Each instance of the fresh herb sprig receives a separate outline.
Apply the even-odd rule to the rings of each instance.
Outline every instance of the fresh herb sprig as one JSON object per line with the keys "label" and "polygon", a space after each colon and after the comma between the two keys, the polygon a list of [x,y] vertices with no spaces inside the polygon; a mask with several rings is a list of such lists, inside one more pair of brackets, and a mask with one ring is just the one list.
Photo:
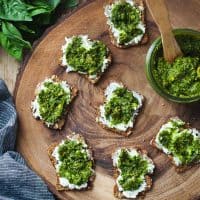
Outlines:
{"label": "fresh herb sprig", "polygon": [[53,24],[60,15],[59,14],[63,9],[63,7],[68,8],[76,6],[80,2],[77,0],[64,0],[66,1],[58,0],[33,0],[35,1],[27,0],[0,0],[0,46],[6,50],[9,54],[18,60],[21,61],[23,57],[23,53],[24,49],[31,49],[31,45],[33,41],[40,37],[43,32],[49,25]]}

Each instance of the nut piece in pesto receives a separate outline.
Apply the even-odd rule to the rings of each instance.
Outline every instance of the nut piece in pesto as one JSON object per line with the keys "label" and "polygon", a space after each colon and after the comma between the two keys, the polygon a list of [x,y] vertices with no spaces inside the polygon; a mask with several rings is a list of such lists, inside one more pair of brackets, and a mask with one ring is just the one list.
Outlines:
{"label": "nut piece in pesto", "polygon": [[138,93],[137,92],[128,90],[123,84],[115,82],[111,82],[107,87],[105,90],[105,99],[104,104],[100,106],[99,111],[99,115],[96,120],[98,122],[105,128],[121,134],[127,136],[131,134],[131,131],[133,127],[135,119],[139,112],[139,110],[142,106],[144,100],[143,96]]}
{"label": "nut piece in pesto", "polygon": [[105,9],[104,13],[107,18],[107,23],[109,27],[110,34],[112,43],[116,46],[120,48],[125,48],[131,46],[133,46],[139,44],[143,44],[147,42],[147,35],[145,34],[146,30],[144,16],[144,7],[143,0],[135,1],[137,0],[115,0],[113,3],[106,6]]}
{"label": "nut piece in pesto", "polygon": [[94,162],[91,150],[86,143],[86,142],[82,136],[78,134],[73,133],[67,137],[67,138],[56,144],[52,144],[48,149],[48,153],[51,161],[56,170],[57,178],[57,184],[56,186],[57,190],[82,190],[89,189],[93,181],[95,176],[94,167]]}
{"label": "nut piece in pesto", "polygon": [[185,170],[191,166],[200,162],[200,133],[197,129],[193,128],[189,128],[189,125],[177,117],[175,118],[171,118],[166,124],[162,125],[162,126],[155,138],[151,141],[151,144],[162,151],[169,156],[175,166],[177,171],[180,172]]}
{"label": "nut piece in pesto", "polygon": [[150,189],[152,185],[152,180],[150,176],[148,175],[153,174],[153,172],[155,167],[153,161],[147,156],[147,152],[146,151],[133,148],[129,149],[125,148],[120,148],[115,151],[112,156],[113,161],[113,165],[115,168],[116,184],[114,187],[114,195],[118,198],[122,199],[123,198],[135,199],[140,194],[144,195],[146,191],[150,190]]}
{"label": "nut piece in pesto", "polygon": [[57,78],[58,77],[54,75],[50,78],[46,78],[44,81],[37,85],[35,92],[35,98],[31,103],[31,107],[33,116],[37,119],[39,119],[48,127],[55,129],[60,129],[63,127],[65,120],[64,118],[69,108],[69,104],[70,104],[77,93],[77,90],[69,85],[66,81],[62,81]]}
{"label": "nut piece in pesto", "polygon": [[80,74],[82,74],[87,78],[93,83],[96,83],[111,63],[111,54],[109,50],[104,43],[98,40],[93,40],[89,39],[87,35],[78,35],[80,36],[75,36],[67,38],[65,38],[66,43],[62,46],[62,52],[63,54],[61,59],[62,61],[61,65],[65,67],[67,72],[73,72],[71,71],[77,72]]}

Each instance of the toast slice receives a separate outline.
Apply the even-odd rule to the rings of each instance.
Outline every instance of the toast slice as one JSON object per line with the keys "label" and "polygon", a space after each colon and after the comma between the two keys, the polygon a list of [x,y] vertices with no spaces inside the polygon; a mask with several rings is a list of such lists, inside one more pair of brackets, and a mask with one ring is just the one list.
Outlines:
{"label": "toast slice", "polygon": [[[35,92],[35,98],[31,103],[31,108],[34,119],[35,118],[42,121],[47,127],[54,129],[59,129],[59,131],[63,127],[65,122],[65,118],[69,110],[69,106],[73,100],[77,95],[78,90],[74,87],[70,86],[66,81],[60,81],[56,75],[54,75],[50,78],[45,79],[45,80],[37,85]],[[67,95],[69,91],[70,96],[69,99],[65,101],[65,106],[63,106],[63,111],[60,113],[61,115],[51,121],[45,119],[40,112],[40,104],[38,103],[39,99],[39,95],[45,91],[46,89],[45,85],[46,83],[50,83],[58,85],[62,88],[61,90],[66,92],[66,96]],[[55,103],[55,107],[51,106],[48,107],[47,111],[46,111],[49,117],[53,116],[54,112],[58,111],[56,110],[58,105],[56,104]],[[46,96],[50,95],[55,97],[52,98],[56,98],[56,101],[57,101],[62,104],[60,97],[56,97],[56,94],[52,94],[54,90],[49,90],[49,91],[50,92],[46,93]],[[47,104],[49,100],[50,101],[52,101],[52,99],[50,100],[50,97],[46,97],[45,101],[46,101]],[[53,105],[53,101],[49,104]],[[62,98],[64,96],[63,94]]]}
{"label": "toast slice", "polygon": [[[114,177],[116,181],[116,184],[114,185],[113,192],[115,197],[121,199],[134,199],[138,197],[139,196],[144,197],[146,192],[150,190],[152,186],[152,180],[150,176],[150,174],[154,174],[153,173],[155,166],[152,160],[147,156],[147,152],[145,150],[138,148],[118,148],[112,155],[114,170]],[[125,186],[128,182],[128,180],[130,180],[134,178],[134,180],[137,180],[137,177],[133,174],[138,174],[134,172],[136,169],[137,171],[140,164],[142,168],[144,162],[147,163],[147,167],[142,175],[143,180],[144,181],[139,184],[137,189],[133,189],[135,182],[135,181],[132,182],[132,186],[130,182],[129,181],[130,185],[128,187],[133,188],[128,190],[127,189],[127,188],[124,189],[119,180],[124,178],[123,177],[122,173],[125,175],[124,180],[121,181],[123,182]],[[133,159],[134,156],[141,158],[141,160],[145,160],[138,163],[137,159]],[[124,151],[128,153],[123,155],[128,155],[128,159],[127,157],[123,157],[122,151]],[[123,163],[127,166],[125,167],[127,168],[123,169]],[[127,177],[124,173],[130,173]],[[125,163],[127,158],[128,160],[128,164],[126,164]],[[130,165],[131,168],[129,172],[128,167]],[[119,161],[121,161],[121,165],[118,164]],[[133,168],[134,165],[138,167]],[[130,177],[128,176],[132,174]]]}
{"label": "toast slice", "polygon": [[[191,128],[190,127],[188,123],[186,123],[179,118],[177,117],[173,117],[175,118],[170,118],[168,122],[161,127],[161,128],[155,137],[151,140],[150,144],[167,155],[171,161],[174,166],[176,171],[179,172],[183,172],[190,168],[194,165],[199,164],[200,160],[199,151],[200,153],[200,133],[197,129]],[[190,153],[193,152],[192,156]],[[189,140],[186,138],[190,138]],[[184,156],[186,155],[187,157]]]}
{"label": "toast slice", "polygon": [[[79,36],[74,36],[67,38],[66,36],[65,40],[66,42],[62,47],[62,51],[61,66],[66,67],[66,72],[76,72],[80,74],[86,78],[92,83],[95,84],[100,78],[109,66],[110,66],[112,57],[111,54],[110,50],[106,47],[104,43],[98,40],[92,40],[88,38],[88,35],[77,35]],[[78,44],[77,40],[81,40]],[[74,56],[71,59],[70,55]],[[82,48],[80,51],[80,47]]]}
{"label": "toast slice", "polygon": [[[145,5],[143,0],[112,0],[111,3],[106,6],[105,5],[105,9],[104,13],[107,18],[107,23],[109,27],[109,33],[111,40],[112,44],[119,48],[126,48],[138,45],[140,45],[144,44],[148,42],[148,35],[146,29],[145,10]],[[140,21],[136,28],[140,29],[142,32],[142,34],[136,35],[138,36],[132,38],[129,42],[120,42],[119,37],[120,31],[119,29],[115,27],[114,23],[112,21],[112,10],[114,6],[115,5],[119,3],[123,3],[125,2],[129,4],[134,8],[138,9],[138,10],[140,13]],[[122,13],[121,11],[118,16]]]}
{"label": "toast slice", "polygon": [[[49,146],[48,151],[49,158],[53,165],[56,170],[57,181],[56,185],[56,189],[59,191],[79,190],[87,190],[92,188],[92,185],[95,177],[94,166],[94,160],[92,156],[92,151],[90,147],[88,147],[88,146],[84,138],[84,137],[79,134],[72,133],[71,135],[67,136],[67,138],[61,142],[59,143],[55,143]],[[88,160],[92,162],[91,175],[88,179],[86,183],[80,185],[76,185],[72,183],[69,182],[66,177],[61,177],[59,173],[59,165],[61,165],[61,163],[59,160],[58,147],[64,144],[65,141],[69,141],[69,142],[73,141],[77,141],[77,142],[82,144],[83,146],[82,150],[87,153],[88,157]],[[78,175],[80,175],[79,171],[77,171]],[[66,154],[66,156],[71,156],[68,154]]]}
{"label": "toast slice", "polygon": [[[108,130],[110,130],[116,133],[120,134],[124,136],[129,136],[132,132],[134,124],[136,117],[139,113],[144,101],[144,97],[140,94],[134,91],[131,91],[126,88],[122,83],[118,83],[114,81],[111,81],[109,85],[107,87],[104,92],[104,104],[99,106],[98,116],[96,119],[97,122],[104,128]],[[126,123],[122,122],[117,124],[113,124],[106,116],[106,105],[108,105],[110,101],[113,97],[113,95],[118,88],[123,88],[129,93],[131,92],[133,96],[133,99],[137,101],[137,106],[134,108],[129,120],[128,123]],[[124,105],[121,103],[115,106],[117,106],[123,108],[119,111],[120,112],[115,114],[119,115],[123,115],[124,109],[123,110]],[[123,96],[118,98],[121,102]],[[127,102],[128,105],[131,102]],[[114,94],[115,98],[117,97]],[[111,116],[108,117],[111,119]]]}

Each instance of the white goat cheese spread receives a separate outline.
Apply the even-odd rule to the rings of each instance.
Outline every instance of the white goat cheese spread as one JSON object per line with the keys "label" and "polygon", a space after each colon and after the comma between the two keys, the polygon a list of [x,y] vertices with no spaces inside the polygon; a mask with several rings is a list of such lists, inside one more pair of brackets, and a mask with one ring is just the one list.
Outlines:
{"label": "white goat cheese spread", "polygon": [[[40,92],[47,89],[45,86],[45,83],[51,82],[55,84],[60,84],[60,85],[64,90],[66,93],[70,94],[71,90],[70,91],[70,86],[68,85],[66,81],[57,82],[55,81],[51,78],[46,78],[45,80],[37,85],[35,93],[36,93],[36,97],[35,98],[31,103],[32,115],[33,113],[34,118],[36,118],[43,119],[41,115],[40,114],[40,106],[38,102],[38,98],[39,98],[38,96]],[[46,122],[45,122],[48,127],[54,124]]]}
{"label": "white goat cheese spread", "polygon": [[[72,43],[74,37],[78,37],[77,36],[73,36],[68,38],[66,36],[65,39],[65,43],[62,47],[61,49],[62,51],[62,56],[61,60],[62,62],[62,66],[66,66],[66,72],[69,72],[76,71],[73,66],[71,66],[69,65],[67,60],[66,57],[66,52],[69,45],[70,44]],[[88,49],[92,48],[93,41],[88,38],[88,35],[79,35],[78,38],[79,36],[82,40],[82,45],[85,49],[90,50]],[[105,70],[106,70],[109,65],[110,61],[108,58],[104,57],[103,63],[101,69],[102,74]],[[96,79],[97,77],[96,73],[95,75],[89,75],[89,78],[92,79]],[[83,74],[87,74],[87,73],[79,71],[78,72],[78,73]]]}
{"label": "white goat cheese spread", "polygon": [[[59,177],[59,184],[72,190],[75,189],[80,190],[86,188],[87,188],[88,184],[88,182],[86,182],[80,185],[76,185],[69,182],[69,180],[65,177]],[[59,146],[56,146],[52,154],[52,155],[55,159],[56,161],[56,165],[55,166],[57,174],[59,172],[59,168],[62,162],[61,160],[60,162],[58,150],[60,146],[62,146],[64,144],[65,140],[64,140],[59,144],[57,145]],[[83,141],[81,141],[70,137],[66,138],[69,140],[73,140],[79,142],[80,142],[84,145],[82,146],[86,148],[89,146]],[[89,158],[92,158],[90,154],[88,149],[85,150]],[[93,172],[94,174],[94,171]]]}
{"label": "white goat cheese spread", "polygon": [[[120,168],[119,170],[118,168],[119,174],[119,175],[116,180],[117,185],[120,192],[122,192],[123,196],[127,198],[136,198],[139,193],[142,192],[146,190],[147,184],[144,176],[143,181],[139,188],[136,190],[129,191],[125,191],[122,187],[119,182],[120,179],[122,179],[121,172]],[[148,167],[147,165],[148,174],[152,174],[154,170],[155,166],[153,163],[153,161],[145,154],[137,153],[139,152],[135,149],[129,149],[128,151],[129,155],[133,157],[134,156],[140,156],[147,161],[148,161]],[[119,157],[122,150],[123,149],[117,149],[113,155],[112,154],[113,166],[117,168]]]}
{"label": "white goat cheese spread", "polygon": [[[143,96],[138,93],[134,91],[132,91],[133,95],[138,101],[138,103],[139,103],[137,108],[133,113],[132,117],[130,119],[127,124],[123,123],[118,124],[114,125],[108,120],[106,119],[105,112],[105,104],[100,106],[100,117],[97,118],[97,122],[98,121],[103,124],[110,128],[114,128],[120,131],[126,131],[129,127],[133,127],[135,118],[138,114],[139,109],[142,107],[143,97]],[[105,91],[106,102],[107,102],[112,98],[113,94],[114,91],[118,88],[125,87],[121,84],[116,82],[113,82],[109,84]]]}
{"label": "white goat cheese spread", "polygon": [[[113,35],[116,39],[118,44],[120,44],[120,35],[121,31],[120,30],[116,28],[111,19],[112,15],[112,10],[116,4],[120,3],[122,1],[116,0],[113,4],[105,6],[105,10],[104,13],[107,18],[107,24],[108,24]],[[136,35],[138,36],[131,38],[133,39],[126,43],[124,45],[137,44],[141,41],[145,32],[146,28],[145,29],[145,25],[141,20],[137,26],[136,28],[140,29],[142,32],[142,34]],[[124,0],[132,6],[134,7],[136,6],[134,1],[132,0]],[[142,12],[144,11],[144,7],[140,6],[136,7]]]}
{"label": "white goat cheese spread", "polygon": [[[159,134],[164,131],[168,131],[172,128],[174,127],[173,122],[174,121],[178,124],[184,124],[186,123],[181,120],[177,118],[173,118],[175,119],[171,119],[173,120],[166,123],[167,124],[162,125],[157,135],[156,136],[155,141],[157,148],[158,148],[164,152],[164,153],[169,155],[170,154],[172,153],[169,149],[162,145],[159,140]],[[200,138],[200,133],[197,129],[193,128],[189,128],[187,129],[194,137],[195,138]],[[176,166],[178,166],[182,164],[181,160],[177,157],[178,156],[173,155],[173,160]],[[176,135],[172,135],[173,140],[175,136]]]}

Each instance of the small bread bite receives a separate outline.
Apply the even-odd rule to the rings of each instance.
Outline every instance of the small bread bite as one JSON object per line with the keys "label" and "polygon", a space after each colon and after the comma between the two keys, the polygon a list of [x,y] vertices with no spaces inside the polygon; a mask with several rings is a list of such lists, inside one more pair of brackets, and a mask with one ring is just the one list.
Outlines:
{"label": "small bread bite", "polygon": [[145,9],[144,5],[143,0],[113,0],[111,4],[105,6],[105,10],[104,13],[107,18],[107,23],[109,27],[110,36],[111,38],[111,42],[116,46],[120,48],[126,48],[128,47],[146,43],[148,41],[148,37],[146,33],[145,16]]}
{"label": "small bread bite", "polygon": [[139,196],[144,196],[147,191],[151,189],[152,184],[152,180],[150,176],[148,175],[153,174],[153,173],[155,166],[152,160],[147,156],[147,152],[144,150],[137,149],[133,148],[119,148],[113,153],[112,157],[114,169],[114,178],[116,179],[116,183],[114,187],[114,196],[121,199],[125,198],[128,199],[134,199]]}
{"label": "small bread bite", "polygon": [[99,111],[99,115],[96,119],[97,122],[105,128],[117,133],[127,136],[131,134],[135,120],[136,117],[139,113],[139,111],[143,104],[144,97],[138,93],[137,92],[128,90],[122,83],[112,82],[106,88],[104,93],[105,97],[104,104],[100,106]]}
{"label": "small bread bite", "polygon": [[95,83],[96,83],[111,63],[111,54],[109,50],[104,43],[98,40],[93,40],[89,39],[87,35],[80,35],[78,36],[74,36],[67,38],[66,36],[65,40],[66,42],[62,47],[62,52],[63,54],[61,60],[62,60],[61,65],[65,67],[66,67],[66,72],[77,72],[80,74],[84,75],[90,82]]}
{"label": "small bread bite", "polygon": [[77,89],[73,87],[72,87],[65,81],[63,81],[59,80],[57,76],[54,75],[50,78],[46,78],[44,81],[37,85],[35,92],[35,99],[31,102],[31,106],[33,117],[42,121],[47,127],[55,129],[62,129],[63,126],[65,122],[65,117],[69,109],[70,104],[74,98],[77,94]]}
{"label": "small bread bite", "polygon": [[65,190],[83,190],[90,189],[95,176],[94,166],[94,162],[91,149],[87,145],[85,140],[82,136],[78,134],[73,133],[66,138],[62,142],[53,144],[48,148],[49,157],[52,163],[56,170],[57,180],[56,189],[60,191]]}
{"label": "small bread bite", "polygon": [[151,144],[155,147],[160,150],[164,153],[168,155],[176,169],[177,172],[181,172],[191,167],[191,166],[200,162],[200,133],[197,129],[193,128],[190,128],[189,125],[177,117],[173,118],[171,118],[166,124],[162,125],[162,126],[155,138],[152,139]]}

